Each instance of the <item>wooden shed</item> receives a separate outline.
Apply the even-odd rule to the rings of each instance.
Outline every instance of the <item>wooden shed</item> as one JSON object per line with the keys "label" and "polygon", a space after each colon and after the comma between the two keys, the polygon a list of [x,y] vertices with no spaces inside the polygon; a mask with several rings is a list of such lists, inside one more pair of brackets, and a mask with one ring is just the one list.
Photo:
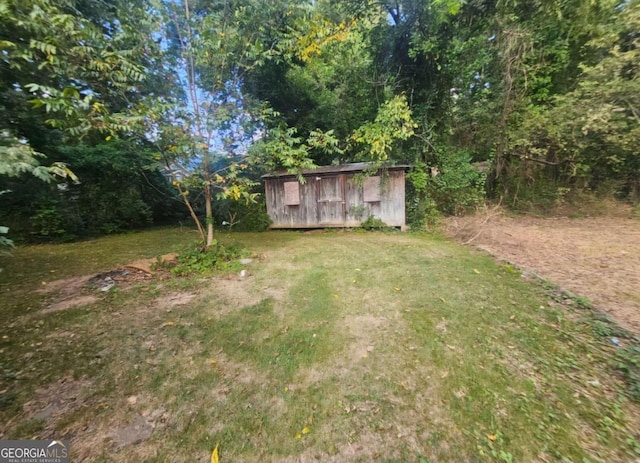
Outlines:
{"label": "wooden shed", "polygon": [[325,166],[302,171],[304,183],[298,182],[298,176],[285,172],[280,172],[264,175],[267,212],[272,221],[271,228],[302,228],[357,227],[370,216],[380,219],[388,225],[405,229],[405,173],[409,166],[387,167],[373,175],[357,181],[355,175],[362,174],[368,166],[365,162],[332,166]]}

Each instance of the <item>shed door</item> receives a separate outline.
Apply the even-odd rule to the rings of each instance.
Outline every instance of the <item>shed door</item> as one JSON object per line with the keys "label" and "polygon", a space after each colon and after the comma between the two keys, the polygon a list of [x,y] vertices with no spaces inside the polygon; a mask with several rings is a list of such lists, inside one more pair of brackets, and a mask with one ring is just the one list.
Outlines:
{"label": "shed door", "polygon": [[345,220],[344,181],[342,176],[331,176],[327,177],[316,177],[316,183],[317,187],[318,219],[319,223],[325,225],[340,225],[344,224]]}

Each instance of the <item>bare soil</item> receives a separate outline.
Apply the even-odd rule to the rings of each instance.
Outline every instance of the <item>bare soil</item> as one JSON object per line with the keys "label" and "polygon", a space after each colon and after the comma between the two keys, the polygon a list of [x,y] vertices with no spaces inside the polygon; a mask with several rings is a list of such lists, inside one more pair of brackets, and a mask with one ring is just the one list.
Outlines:
{"label": "bare soil", "polygon": [[640,221],[631,217],[631,213],[617,213],[611,216],[573,219],[565,217],[543,218],[506,215],[503,210],[496,208],[474,216],[448,219],[444,225],[447,234],[466,244],[473,245],[517,266],[522,269],[532,272],[574,294],[588,298],[595,308],[610,315],[622,326],[636,333],[640,333]]}
{"label": "bare soil", "polygon": [[114,287],[118,287],[123,290],[130,288],[137,283],[147,281],[151,278],[150,274],[141,270],[126,265],[127,268],[117,269],[94,275],[87,275],[52,281],[38,289],[37,292],[48,295],[45,301],[45,312],[51,312],[65,310],[76,307],[90,305],[99,301],[100,295]]}
{"label": "bare soil", "polygon": [[152,305],[156,309],[161,310],[165,310],[170,309],[174,307],[186,304],[193,300],[196,296],[196,294],[190,293],[177,293],[173,292],[163,296],[156,299]]}
{"label": "bare soil", "polygon": [[27,417],[39,419],[56,419],[63,414],[68,413],[84,406],[86,394],[91,383],[87,379],[78,380],[68,377],[66,377],[37,389],[32,400],[24,404],[23,408]]}

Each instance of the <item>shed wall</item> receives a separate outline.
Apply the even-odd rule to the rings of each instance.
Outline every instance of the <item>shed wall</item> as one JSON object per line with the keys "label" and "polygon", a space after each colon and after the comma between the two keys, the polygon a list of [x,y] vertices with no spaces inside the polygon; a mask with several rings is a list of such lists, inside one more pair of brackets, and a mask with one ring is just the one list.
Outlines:
{"label": "shed wall", "polygon": [[[390,226],[405,227],[405,170],[391,170],[381,179],[379,201],[365,201],[364,186],[356,184],[353,172],[321,175],[308,174],[304,176],[305,183],[299,185],[299,205],[291,197],[291,191],[295,190],[290,183],[297,182],[297,177],[274,177],[265,179],[265,191],[268,213],[273,223],[271,228],[309,228],[332,227],[357,227],[370,215],[380,219]],[[368,198],[378,199],[368,192]]]}

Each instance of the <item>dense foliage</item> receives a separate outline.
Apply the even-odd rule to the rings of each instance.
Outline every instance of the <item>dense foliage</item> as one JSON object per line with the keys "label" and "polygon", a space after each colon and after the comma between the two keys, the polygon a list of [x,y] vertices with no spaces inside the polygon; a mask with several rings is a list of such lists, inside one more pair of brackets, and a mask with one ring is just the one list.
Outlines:
{"label": "dense foliage", "polygon": [[[124,124],[133,107],[149,95],[169,95],[176,91],[170,78],[165,75],[167,67],[159,44],[150,39],[157,30],[145,1],[119,1],[107,3],[95,0],[64,1],[35,0],[24,2],[9,0],[0,3],[0,109],[1,113],[0,174],[0,190],[7,191],[0,212],[0,222],[11,226],[14,236],[24,239],[68,239],[114,232],[176,217],[175,197],[148,147],[136,140]],[[46,173],[57,175],[74,173],[61,184],[37,182],[34,178],[52,180]]]}
{"label": "dense foliage", "polygon": [[[198,225],[204,241],[211,242],[215,222],[235,225],[239,212],[258,229],[267,223],[259,199],[259,174],[282,167],[293,172],[315,165],[368,160],[375,165],[409,163],[408,215],[416,226],[436,220],[439,213],[456,214],[475,208],[489,196],[517,208],[547,208],[583,195],[605,195],[640,202],[640,79],[640,0],[499,1],[493,0],[335,0],[262,2],[258,0],[143,0],[104,2],[96,0],[5,0],[0,3],[0,191],[12,190],[2,198],[1,222],[30,237],[67,238],[114,231],[174,219],[181,201]],[[69,180],[63,185],[37,183],[31,174],[67,173],[76,172],[79,184]]]}
{"label": "dense foliage", "polygon": [[[543,209],[586,195],[614,195],[637,203],[640,167],[637,143],[639,126],[638,99],[639,2],[593,1],[550,2],[488,1],[378,1],[330,0],[316,2],[303,22],[291,23],[301,45],[291,57],[256,68],[245,82],[247,92],[269,101],[301,138],[318,129],[337,135],[340,152],[312,156],[319,163],[366,160],[413,164],[408,201],[408,216],[417,224],[432,220],[437,210],[448,214],[464,212],[483,202],[486,194],[514,207]],[[400,97],[408,102],[408,131],[392,123],[399,116],[389,111]],[[391,143],[386,134],[399,137]]]}

